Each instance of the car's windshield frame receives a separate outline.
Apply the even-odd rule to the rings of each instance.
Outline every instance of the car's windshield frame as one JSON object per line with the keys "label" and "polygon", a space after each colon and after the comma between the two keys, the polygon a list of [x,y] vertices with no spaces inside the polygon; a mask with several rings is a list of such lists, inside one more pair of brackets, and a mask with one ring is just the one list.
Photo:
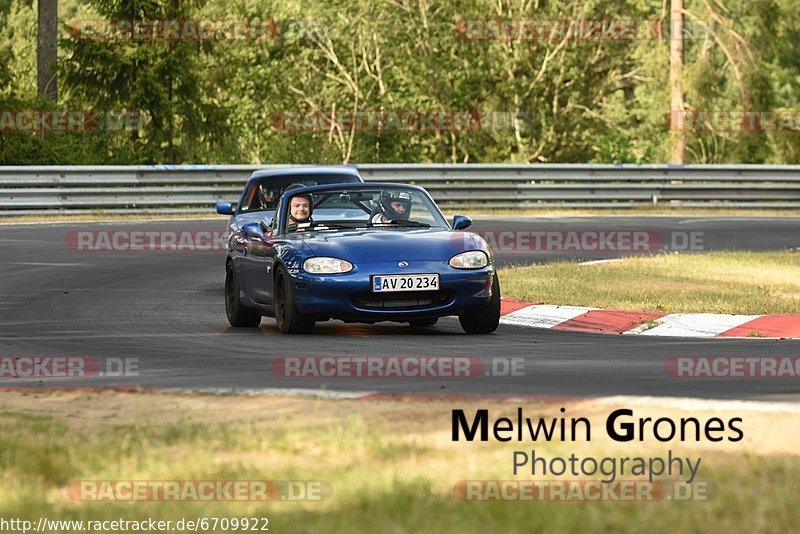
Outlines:
{"label": "car's windshield frame", "polygon": [[[313,221],[312,225],[301,229],[307,231],[323,231],[327,230],[336,231],[344,229],[369,228],[383,229],[390,228],[442,228],[449,229],[450,225],[433,199],[426,190],[418,186],[402,184],[375,183],[351,185],[343,184],[323,185],[294,190],[284,193],[279,204],[275,215],[278,219],[277,230],[278,234],[296,233],[299,228],[289,229],[289,213],[290,199],[297,195],[310,194],[314,197],[314,206],[311,217]],[[340,194],[352,192],[378,193],[388,189],[410,191],[424,198],[428,204],[425,208],[427,214],[433,218],[435,224],[415,223],[412,216],[410,221],[399,221],[391,223],[372,223],[369,219],[356,221],[340,220],[327,220],[314,220],[314,214],[321,203],[335,194]],[[362,208],[367,216],[371,213],[365,204]]]}
{"label": "car's windshield frame", "polygon": [[[363,184],[358,175],[342,172],[306,172],[308,173],[263,174],[251,177],[243,190],[235,211],[235,215],[254,213],[276,211],[280,198],[287,187],[295,183],[303,184],[305,180],[314,179],[332,179],[331,183],[313,185],[308,187],[324,186],[342,184]],[[273,185],[272,182],[288,182],[281,188],[271,188],[280,190],[276,197],[275,206],[266,208],[249,208],[253,198],[247,198],[257,194],[257,188],[263,184]]]}

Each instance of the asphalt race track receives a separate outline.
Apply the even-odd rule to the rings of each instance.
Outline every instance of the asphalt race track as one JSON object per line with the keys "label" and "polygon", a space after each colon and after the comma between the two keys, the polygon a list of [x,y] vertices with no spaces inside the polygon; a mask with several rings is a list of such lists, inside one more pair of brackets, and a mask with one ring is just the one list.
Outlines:
{"label": "asphalt race track", "polygon": [[[42,379],[0,378],[0,387],[41,388],[83,386],[101,387],[127,385],[198,390],[292,388],[399,393],[570,396],[636,395],[793,401],[800,400],[800,383],[795,379],[690,379],[670,377],[663,368],[669,358],[680,356],[800,356],[800,340],[702,340],[616,336],[533,329],[502,325],[493,336],[465,336],[455,318],[442,319],[436,327],[414,329],[400,324],[349,325],[339,322],[320,323],[312,336],[281,336],[272,319],[264,319],[260,329],[233,329],[228,326],[223,305],[224,252],[87,252],[70,250],[64,239],[73,230],[224,230],[225,219],[220,220],[104,223],[0,225],[0,259],[3,275],[0,284],[0,356],[85,356],[102,361],[108,358],[138,359],[138,376]],[[585,230],[646,230],[665,235],[675,232],[701,232],[703,250],[738,249],[762,250],[800,248],[800,222],[791,218],[677,218],[583,217],[579,218],[530,218],[511,222],[493,219],[477,222],[473,228],[478,231]],[[524,358],[524,376],[458,378],[393,378],[353,379],[287,378],[275,375],[269,365],[275,358],[290,356],[467,356],[483,358]],[[580,255],[566,251],[515,250],[496,254],[499,265],[521,264],[567,257],[589,260],[616,257],[616,251]]]}

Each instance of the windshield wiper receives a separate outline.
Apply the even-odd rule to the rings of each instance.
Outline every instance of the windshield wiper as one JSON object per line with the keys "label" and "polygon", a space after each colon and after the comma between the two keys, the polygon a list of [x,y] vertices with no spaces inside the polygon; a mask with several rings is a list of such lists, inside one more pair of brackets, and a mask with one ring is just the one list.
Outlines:
{"label": "windshield wiper", "polygon": [[315,222],[307,229],[314,230],[337,229],[353,229],[354,226],[347,224],[331,223],[319,222]]}
{"label": "windshield wiper", "polygon": [[369,226],[397,226],[420,227],[430,227],[431,225],[426,223],[422,223],[417,221],[407,220],[393,220],[388,222],[370,223]]}

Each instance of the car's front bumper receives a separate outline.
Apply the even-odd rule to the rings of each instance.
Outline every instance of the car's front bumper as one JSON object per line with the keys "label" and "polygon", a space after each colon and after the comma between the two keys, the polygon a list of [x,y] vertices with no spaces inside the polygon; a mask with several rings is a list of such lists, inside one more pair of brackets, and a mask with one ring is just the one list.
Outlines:
{"label": "car's front bumper", "polygon": [[[361,321],[400,321],[423,317],[454,315],[470,307],[486,304],[491,296],[491,288],[494,269],[492,265],[477,270],[463,270],[452,268],[444,261],[412,261],[408,267],[399,268],[396,261],[358,265],[349,273],[334,275],[313,275],[300,271],[290,272],[295,291],[295,301],[299,312],[317,317]],[[440,274],[440,287],[438,291],[425,291],[382,293],[372,293],[371,276],[379,275],[433,274]]]}

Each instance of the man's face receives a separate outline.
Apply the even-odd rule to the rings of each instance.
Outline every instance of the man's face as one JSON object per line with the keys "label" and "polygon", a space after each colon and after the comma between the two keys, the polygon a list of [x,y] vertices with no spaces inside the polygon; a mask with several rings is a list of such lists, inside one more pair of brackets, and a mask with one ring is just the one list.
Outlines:
{"label": "man's face", "polygon": [[296,220],[302,222],[306,221],[310,215],[310,203],[308,199],[303,197],[292,197],[290,205],[290,215]]}
{"label": "man's face", "polygon": [[395,211],[395,212],[403,214],[406,212],[406,206],[405,204],[401,202],[394,201],[390,203],[391,208]]}

